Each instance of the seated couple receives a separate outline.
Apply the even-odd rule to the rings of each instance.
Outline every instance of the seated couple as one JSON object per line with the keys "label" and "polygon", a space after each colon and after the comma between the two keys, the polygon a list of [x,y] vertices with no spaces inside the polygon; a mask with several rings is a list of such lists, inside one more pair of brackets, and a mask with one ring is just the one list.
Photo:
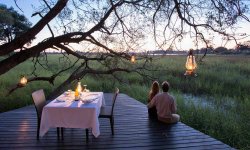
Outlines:
{"label": "seated couple", "polygon": [[175,123],[179,121],[180,119],[180,117],[176,112],[177,109],[175,99],[168,93],[169,89],[169,83],[166,81],[165,80],[162,84],[162,93],[159,93],[159,83],[156,81],[154,81],[152,85],[151,90],[149,94],[149,98],[147,108],[148,106],[148,112],[150,117],[152,118],[156,118],[160,121],[166,123]]}

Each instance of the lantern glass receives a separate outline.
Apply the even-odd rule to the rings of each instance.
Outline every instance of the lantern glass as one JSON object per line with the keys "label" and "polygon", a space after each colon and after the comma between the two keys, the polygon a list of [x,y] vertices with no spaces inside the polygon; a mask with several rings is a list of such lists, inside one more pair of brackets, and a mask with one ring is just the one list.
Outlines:
{"label": "lantern glass", "polygon": [[195,62],[195,57],[191,55],[192,56],[188,56],[187,58],[186,65],[186,69],[188,70],[192,70],[192,71],[196,69],[197,67],[196,60]]}
{"label": "lantern glass", "polygon": [[26,77],[25,76],[21,76],[20,82],[19,80],[20,85],[25,86],[26,85],[28,81]]}
{"label": "lantern glass", "polygon": [[195,60],[195,56],[193,54],[193,50],[190,50],[188,56],[187,55],[186,66],[185,64],[186,68],[186,71],[184,75],[192,75],[197,76],[195,72],[196,68],[197,68],[197,64]]}
{"label": "lantern glass", "polygon": [[131,58],[131,62],[134,63],[135,63],[136,60],[135,55],[132,55]]}

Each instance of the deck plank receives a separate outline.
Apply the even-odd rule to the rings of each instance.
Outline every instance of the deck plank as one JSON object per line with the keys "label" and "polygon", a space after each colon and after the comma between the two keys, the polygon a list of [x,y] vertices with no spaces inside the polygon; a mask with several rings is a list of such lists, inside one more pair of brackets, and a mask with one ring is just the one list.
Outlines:
{"label": "deck plank", "polygon": [[[36,129],[37,125],[36,114],[34,106],[29,106],[3,113],[0,114],[0,149],[16,149],[14,148],[23,149],[129,149],[133,148],[138,149],[193,149],[197,150],[204,149],[233,149],[233,148],[217,140],[194,129],[180,122],[176,124],[168,125],[154,121],[148,119],[147,110],[146,106],[140,102],[124,94],[119,94],[115,108],[115,135],[112,137],[109,121],[108,119],[100,119],[100,127],[101,135],[97,138],[90,134],[89,142],[86,142],[85,131],[84,129],[65,129],[64,134],[64,140],[57,139],[56,129],[50,129],[48,133],[38,141],[36,139]],[[106,105],[110,105],[112,94],[106,93],[105,94]]]}

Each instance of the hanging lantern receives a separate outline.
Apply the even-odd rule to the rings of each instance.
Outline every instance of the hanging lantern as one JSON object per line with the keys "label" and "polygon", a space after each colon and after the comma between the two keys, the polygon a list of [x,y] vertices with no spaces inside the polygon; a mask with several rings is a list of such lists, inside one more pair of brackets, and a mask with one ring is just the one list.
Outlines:
{"label": "hanging lantern", "polygon": [[134,63],[136,62],[136,58],[134,54],[131,56],[131,62]]}
{"label": "hanging lantern", "polygon": [[28,81],[26,77],[23,75],[22,75],[19,82],[19,85],[24,86],[26,85]]}
{"label": "hanging lantern", "polygon": [[187,57],[186,66],[185,64],[186,68],[186,71],[184,75],[187,76],[197,76],[197,73],[196,75],[195,71],[197,67],[196,61],[195,60],[195,56],[193,54],[193,49],[190,49],[189,53]]}
{"label": "hanging lantern", "polygon": [[80,94],[82,91],[81,81],[80,83],[79,79],[75,90],[75,99],[79,99],[80,98]]}

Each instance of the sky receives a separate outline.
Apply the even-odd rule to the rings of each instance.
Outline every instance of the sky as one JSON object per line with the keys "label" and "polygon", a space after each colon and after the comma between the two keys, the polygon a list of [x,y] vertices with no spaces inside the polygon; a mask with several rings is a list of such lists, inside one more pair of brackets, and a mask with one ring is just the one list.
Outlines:
{"label": "sky", "polygon": [[[38,16],[34,16],[32,17],[33,12],[34,14],[34,9],[32,8],[39,6],[40,4],[39,0],[16,0],[19,7],[20,8],[17,8],[15,3],[14,0],[0,0],[0,3],[6,5],[9,9],[9,7],[13,7],[17,12],[24,15],[32,24],[32,26],[40,20],[40,17]],[[35,44],[42,40],[50,34],[49,30],[45,27],[36,37],[37,40],[32,41],[35,42],[32,44]]]}
{"label": "sky", "polygon": [[21,14],[24,14],[27,19],[28,17],[28,20],[32,22],[36,22],[40,19],[37,17],[31,17],[31,16],[33,12],[32,5],[35,6],[39,5],[39,1],[37,0],[17,0],[18,7],[19,6],[22,10],[22,11],[17,8],[14,2],[14,0],[0,0],[0,3],[6,5],[8,7],[12,7]]}
{"label": "sky", "polygon": [[[32,24],[33,25],[41,18],[38,16],[31,17],[32,14],[34,13],[33,8],[39,6],[40,4],[39,0],[17,0],[17,3],[21,10],[17,8],[14,2],[14,0],[0,0],[0,3],[5,5],[8,7],[12,7],[21,14],[24,14]],[[182,46],[177,49],[184,50],[200,48],[193,44],[193,40],[188,37],[181,42],[181,44]],[[221,40],[221,37],[217,36],[215,36],[215,38],[213,41],[213,45],[215,48],[220,46],[224,46],[228,48],[233,48],[235,47],[235,43],[233,42],[230,43],[230,42],[225,45],[225,41]],[[241,22],[237,25],[241,28],[237,29],[238,34],[239,33],[245,33],[249,35],[250,35],[250,31],[249,29],[250,23],[248,22]],[[33,44],[35,44],[42,40],[50,35],[50,34],[49,30],[45,27],[36,37],[36,39]],[[156,44],[154,44],[154,42],[147,41],[145,45],[147,48],[152,50],[156,49]],[[250,37],[247,38],[241,41],[239,40],[240,42],[250,40]],[[52,22],[49,24],[53,24],[53,20]],[[78,49],[81,49],[81,47],[78,47]],[[203,47],[205,46],[201,46],[199,47]]]}

